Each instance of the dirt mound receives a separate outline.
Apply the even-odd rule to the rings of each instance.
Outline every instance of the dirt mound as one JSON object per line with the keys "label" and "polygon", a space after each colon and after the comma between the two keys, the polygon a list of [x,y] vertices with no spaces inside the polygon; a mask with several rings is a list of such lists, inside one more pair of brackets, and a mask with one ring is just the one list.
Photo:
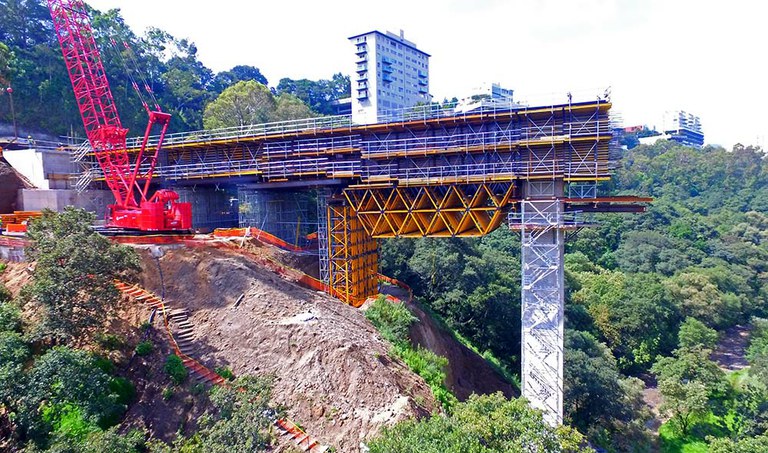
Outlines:
{"label": "dirt mound", "polygon": [[399,360],[388,356],[388,347],[361,312],[325,295],[296,286],[236,254],[211,247],[202,246],[191,248],[154,247],[143,251],[143,287],[163,296],[175,307],[187,308],[195,333],[195,356],[209,367],[229,366],[235,374],[274,374],[276,381],[272,401],[287,408],[288,416],[322,441],[344,452],[358,452],[360,443],[374,434],[383,426],[408,417],[425,415],[438,409],[428,386]]}
{"label": "dirt mound", "polygon": [[7,267],[4,271],[0,272],[0,280],[11,293],[14,297],[18,296],[21,289],[31,278],[31,273],[29,270],[30,263],[22,262],[5,262]]}
{"label": "dirt mound", "polygon": [[29,182],[15,171],[4,159],[0,158],[0,213],[10,213],[19,209],[17,206],[17,193],[18,189],[33,187]]}

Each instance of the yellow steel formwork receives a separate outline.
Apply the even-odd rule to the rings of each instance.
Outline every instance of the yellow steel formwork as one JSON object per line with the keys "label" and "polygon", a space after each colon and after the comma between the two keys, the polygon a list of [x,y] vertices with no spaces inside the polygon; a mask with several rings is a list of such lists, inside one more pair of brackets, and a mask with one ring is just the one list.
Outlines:
{"label": "yellow steel formwork", "polygon": [[335,295],[345,302],[354,306],[360,306],[367,298],[377,294],[377,286],[378,254],[377,241],[366,232],[359,218],[349,206],[330,203],[327,208],[329,269],[330,285]]}

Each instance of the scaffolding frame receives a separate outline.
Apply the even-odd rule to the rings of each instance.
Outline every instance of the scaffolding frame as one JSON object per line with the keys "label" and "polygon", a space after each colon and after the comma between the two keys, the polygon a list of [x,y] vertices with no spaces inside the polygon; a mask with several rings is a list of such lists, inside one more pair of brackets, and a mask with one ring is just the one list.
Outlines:
{"label": "scaffolding frame", "polygon": [[368,234],[354,211],[340,199],[329,201],[328,206],[328,261],[330,287],[341,300],[356,307],[361,305],[369,297],[373,297],[377,292],[378,256],[378,242]]}
{"label": "scaffolding frame", "polygon": [[543,411],[544,419],[554,427],[563,423],[564,318],[564,282],[563,259],[566,228],[575,228],[578,224],[565,213],[563,199],[563,181],[527,181],[524,187],[527,197],[519,202],[519,211],[508,217],[510,228],[521,231],[522,263],[521,308],[522,327],[521,350],[521,362],[522,394],[532,406]]}

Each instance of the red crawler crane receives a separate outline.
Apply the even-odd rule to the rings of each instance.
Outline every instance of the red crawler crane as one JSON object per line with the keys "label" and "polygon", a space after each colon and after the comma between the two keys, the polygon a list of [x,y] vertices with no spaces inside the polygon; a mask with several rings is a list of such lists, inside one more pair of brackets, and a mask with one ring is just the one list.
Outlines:
{"label": "red crawler crane", "polygon": [[[151,198],[147,197],[157,159],[171,116],[161,111],[156,103],[154,111],[141,100],[150,118],[135,163],[131,164],[127,150],[126,138],[128,130],[122,127],[83,0],[47,0],[48,4],[88,139],[104,175],[105,181],[115,197],[115,204],[109,206],[107,226],[145,231],[166,231],[187,230],[191,228],[191,204],[178,202],[179,196],[176,192],[165,189],[158,190]],[[156,145],[146,149],[151,131],[156,125],[162,128]]]}

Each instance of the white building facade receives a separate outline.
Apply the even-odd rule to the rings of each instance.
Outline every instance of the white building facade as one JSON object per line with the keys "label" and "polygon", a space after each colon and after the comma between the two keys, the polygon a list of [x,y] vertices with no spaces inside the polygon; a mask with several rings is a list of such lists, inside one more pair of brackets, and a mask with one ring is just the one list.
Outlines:
{"label": "white building facade", "polygon": [[355,52],[355,66],[350,78],[352,90],[352,121],[357,124],[371,124],[397,118],[398,112],[420,103],[428,104],[431,100],[429,93],[429,59],[430,55],[418,49],[414,43],[405,39],[402,30],[399,35],[388,32],[371,31],[367,33],[349,37]]}

